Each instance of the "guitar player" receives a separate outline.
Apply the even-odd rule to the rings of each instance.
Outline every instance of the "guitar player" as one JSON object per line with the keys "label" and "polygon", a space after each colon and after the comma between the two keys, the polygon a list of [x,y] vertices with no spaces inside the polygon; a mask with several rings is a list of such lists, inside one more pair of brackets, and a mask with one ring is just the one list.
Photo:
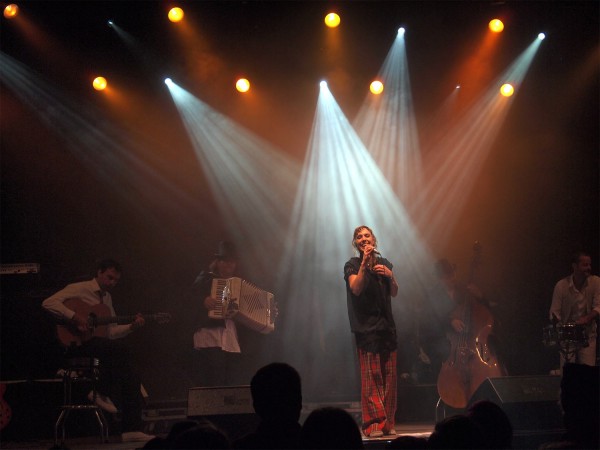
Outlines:
{"label": "guitar player", "polygon": [[[124,324],[109,323],[104,327],[98,327],[99,333],[90,327],[89,316],[93,314],[99,317],[106,316],[116,316],[110,292],[119,282],[122,272],[121,265],[116,261],[108,259],[99,262],[93,279],[87,281],[72,283],[43,301],[42,306],[61,321],[59,328],[59,337],[68,348],[69,356],[78,357],[84,356],[98,358],[100,362],[100,377],[96,401],[99,406],[110,412],[117,412],[117,405],[122,413],[122,442],[145,442],[155,437],[142,432],[142,398],[140,390],[140,378],[132,364],[132,359],[126,347],[116,340],[129,334],[145,324],[145,319],[140,313],[132,317],[130,323]],[[71,342],[65,342],[64,336],[72,336]]]}

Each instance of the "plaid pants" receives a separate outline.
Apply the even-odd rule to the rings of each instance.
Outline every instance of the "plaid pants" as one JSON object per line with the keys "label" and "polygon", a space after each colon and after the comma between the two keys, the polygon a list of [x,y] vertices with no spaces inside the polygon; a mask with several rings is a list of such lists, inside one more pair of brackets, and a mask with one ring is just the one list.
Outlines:
{"label": "plaid pants", "polygon": [[397,379],[396,366],[397,352],[395,351],[385,354],[367,352],[359,348],[358,354],[361,372],[361,386],[362,428],[364,433],[368,435],[375,430],[383,430],[387,431],[394,427],[397,402]]}

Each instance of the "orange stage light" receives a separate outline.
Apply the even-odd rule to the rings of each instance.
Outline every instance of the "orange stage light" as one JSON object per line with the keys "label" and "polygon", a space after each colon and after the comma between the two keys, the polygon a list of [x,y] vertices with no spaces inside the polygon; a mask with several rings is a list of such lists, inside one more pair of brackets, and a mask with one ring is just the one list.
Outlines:
{"label": "orange stage light", "polygon": [[378,95],[382,93],[384,89],[384,86],[382,82],[377,80],[374,80],[370,85],[370,90],[373,94]]}
{"label": "orange stage light", "polygon": [[250,89],[250,83],[247,79],[243,78],[237,80],[236,84],[236,88],[238,91],[243,93],[246,92]]}
{"label": "orange stage light", "polygon": [[14,18],[18,13],[19,11],[19,7],[15,4],[9,4],[4,8],[4,12],[3,14],[5,18],[10,19]]}
{"label": "orange stage light", "polygon": [[328,14],[327,14],[324,20],[325,23],[327,27],[333,28],[338,27],[341,21],[341,20],[338,14],[334,13],[330,13]]}
{"label": "orange stage light", "polygon": [[514,88],[511,84],[507,83],[503,85],[502,85],[500,89],[500,92],[502,96],[508,97],[512,96],[514,93]]}
{"label": "orange stage light", "polygon": [[490,21],[488,26],[491,31],[495,33],[499,33],[503,31],[504,27],[504,25],[502,21],[498,19],[494,19]]}
{"label": "orange stage light", "polygon": [[95,90],[100,91],[104,90],[107,86],[107,80],[103,77],[96,77],[93,81],[93,86]]}
{"label": "orange stage light", "polygon": [[174,23],[179,22],[183,19],[184,15],[184,11],[180,8],[178,7],[174,7],[169,11],[168,16],[169,20]]}

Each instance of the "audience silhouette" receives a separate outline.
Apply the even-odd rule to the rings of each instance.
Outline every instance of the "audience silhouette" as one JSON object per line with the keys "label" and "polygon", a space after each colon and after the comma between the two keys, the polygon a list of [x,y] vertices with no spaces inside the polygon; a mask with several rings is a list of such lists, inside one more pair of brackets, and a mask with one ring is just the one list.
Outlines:
{"label": "audience silhouette", "polygon": [[275,362],[260,368],[252,378],[250,386],[254,409],[260,419],[259,427],[253,432],[233,442],[233,447],[241,449],[294,449],[300,447],[300,437],[301,427],[299,422],[302,405],[301,379],[299,373],[287,363]]}
{"label": "audience silhouette", "polygon": [[231,448],[230,442],[228,436],[211,422],[205,419],[198,420],[200,421],[190,420],[179,421],[173,424],[171,429],[166,438],[156,437],[145,444],[142,448],[146,450],[151,449],[176,450],[191,449],[227,449]]}
{"label": "audience silhouette", "polygon": [[457,414],[446,418],[437,423],[433,431],[428,440],[428,445],[430,449],[481,449],[485,448],[485,439],[482,431],[475,422],[465,415],[461,414]]}
{"label": "audience silhouette", "polygon": [[364,449],[362,441],[361,433],[358,425],[354,419],[348,412],[343,409],[335,407],[322,407],[311,412],[305,420],[302,428],[300,442],[302,449]]}
{"label": "audience silhouette", "polygon": [[573,363],[566,363],[563,368],[561,383],[560,401],[563,412],[563,420],[565,431],[561,441],[547,443],[540,447],[544,449],[571,448],[584,449],[600,449],[600,431],[599,427],[600,419],[600,367]]}
{"label": "audience silhouette", "polygon": [[[144,444],[144,449],[324,449],[365,449],[359,426],[353,417],[344,409],[332,406],[321,407],[311,412],[301,427],[302,393],[300,374],[291,366],[280,361],[261,367],[252,378],[250,386],[254,409],[260,420],[256,430],[232,442],[225,433],[208,420],[187,420],[174,424],[166,439],[158,437]],[[389,449],[511,449],[513,444],[513,427],[507,415],[500,406],[491,401],[483,400],[470,405],[465,414],[454,415],[437,422],[429,438],[406,435],[397,437],[383,446]],[[599,368],[572,363],[564,365],[560,397],[564,415],[565,433],[562,440],[541,445],[538,450],[574,448],[581,449],[600,448],[599,435]]]}
{"label": "audience silhouette", "polygon": [[174,437],[170,448],[174,450],[219,449],[227,449],[231,448],[231,444],[227,435],[207,419],[199,422],[196,426],[187,429]]}
{"label": "audience silhouette", "polygon": [[397,450],[420,450],[429,448],[428,440],[424,437],[413,436],[409,435],[405,435],[403,436],[399,436],[387,444],[386,449]]}
{"label": "audience silhouette", "polygon": [[512,449],[513,428],[509,418],[502,408],[494,402],[487,400],[482,400],[475,403],[469,407],[466,414],[475,424],[479,426],[483,434],[486,443],[485,448],[492,449]]}

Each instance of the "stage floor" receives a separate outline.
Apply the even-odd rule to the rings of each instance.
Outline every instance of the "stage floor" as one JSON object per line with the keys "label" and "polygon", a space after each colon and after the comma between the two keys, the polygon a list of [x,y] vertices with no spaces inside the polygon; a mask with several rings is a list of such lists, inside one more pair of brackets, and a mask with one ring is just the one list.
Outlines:
{"label": "stage floor", "polygon": [[[512,420],[514,430],[513,448],[526,449],[538,449],[541,444],[558,441],[563,432],[561,418],[558,414],[556,377],[508,377],[503,380],[507,386],[499,385],[508,394],[519,394],[514,399],[506,394],[503,407]],[[47,383],[32,382],[12,385],[6,396],[13,409],[12,419],[0,434],[0,449],[29,449],[33,450],[50,449],[54,446],[54,424],[57,417],[57,407],[63,399],[59,383]],[[258,416],[251,411],[239,411],[231,405],[240,403],[231,399],[231,393],[223,388],[211,388],[211,393],[220,393],[224,405],[228,405],[226,413],[215,407],[209,410],[213,412],[199,411],[197,401],[191,402],[189,398],[150,403],[143,410],[144,432],[165,438],[174,423],[190,418],[205,417],[230,435],[230,439],[235,439],[255,429],[258,423]],[[437,416],[447,416],[465,412],[461,410],[439,410],[437,406],[438,399],[436,385],[415,385],[411,386],[399,386],[398,406],[396,429],[399,436],[428,437],[433,431]],[[112,434],[107,443],[101,443],[98,424],[92,414],[74,414],[68,419],[65,446],[72,450],[96,449],[117,450],[142,448],[144,443],[121,443],[119,431],[120,425],[118,416],[107,417]],[[334,406],[347,410],[359,424],[361,415],[360,403],[355,399],[348,401],[322,401],[304,403],[300,423],[304,421],[311,411],[324,406]],[[364,439],[365,449],[383,449],[393,439],[389,435],[380,438]],[[237,386],[236,391],[239,395],[236,400],[245,399],[247,404],[251,404],[248,386]],[[531,393],[535,393],[538,397],[533,398]],[[187,415],[193,412],[198,416]]]}
{"label": "stage floor", "polygon": [[[100,443],[99,436],[67,438],[64,448],[71,450],[132,450],[142,448],[144,443],[121,443],[119,435],[112,435],[107,443]],[[516,431],[513,440],[513,448],[537,450],[541,444],[558,441],[564,430],[560,429],[553,430],[523,431]],[[401,436],[429,437],[434,428],[434,423],[402,423],[396,425],[397,434],[394,438]],[[48,450],[53,448],[54,444],[53,439],[40,439],[36,440],[24,440],[9,442],[2,442],[0,448],[7,449]],[[365,449],[385,449],[388,443],[393,439],[389,436],[363,439]],[[165,437],[164,433],[159,436]]]}
{"label": "stage floor", "polygon": [[[120,441],[120,435],[110,436],[108,443],[100,443],[100,436],[69,438],[65,441],[65,447],[71,450],[95,450],[99,449],[108,450],[133,450],[143,447],[143,443],[124,443]],[[398,435],[394,437],[404,435],[427,437],[430,435],[434,427],[434,423],[411,423],[407,424],[398,424],[396,428]],[[49,450],[54,446],[54,440],[38,440],[11,442],[3,442],[0,446],[3,449]],[[393,439],[389,436],[378,438],[364,438],[365,447],[372,448],[384,448],[387,443]],[[165,437],[164,433],[161,437]]]}

